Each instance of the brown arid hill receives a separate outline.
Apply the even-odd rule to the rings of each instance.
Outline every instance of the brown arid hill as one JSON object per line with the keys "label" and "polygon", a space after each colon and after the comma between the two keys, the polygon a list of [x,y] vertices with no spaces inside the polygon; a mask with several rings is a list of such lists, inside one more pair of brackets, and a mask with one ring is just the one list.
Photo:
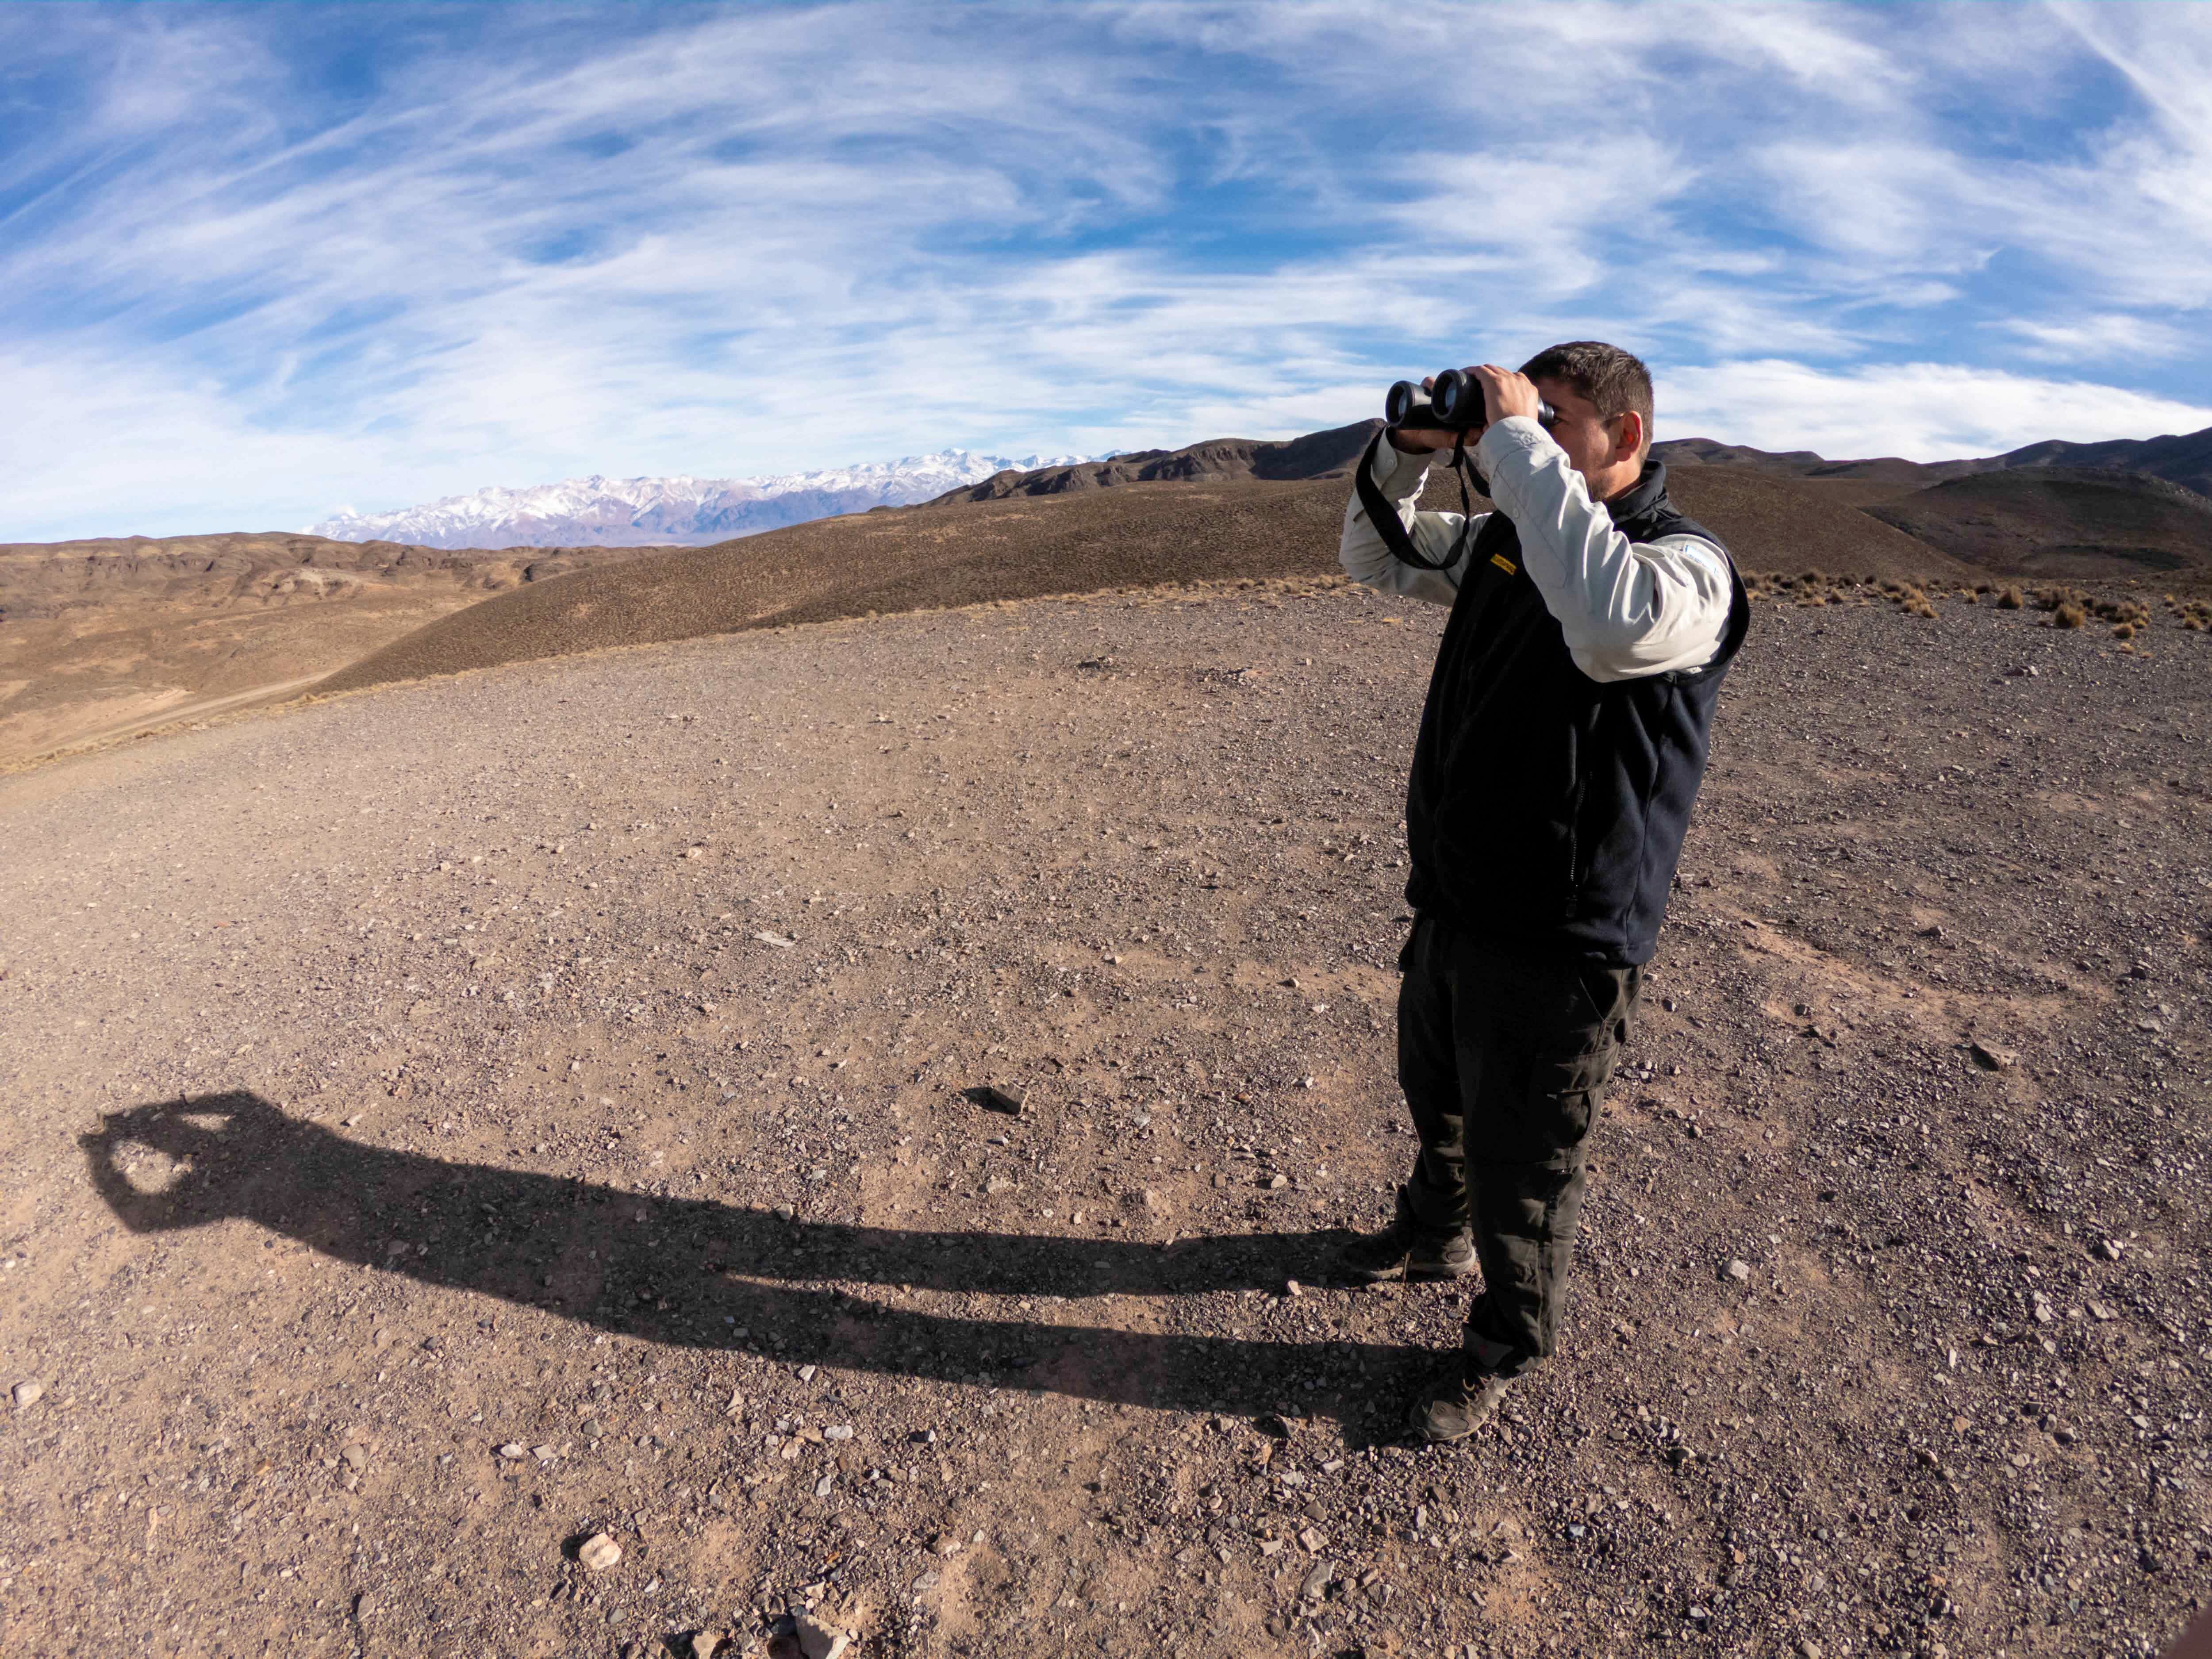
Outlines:
{"label": "brown arid hill", "polygon": [[47,544],[0,544],[0,622],[49,618],[70,609],[122,604],[221,605],[244,603],[273,606],[345,598],[368,586],[397,587],[451,586],[489,592],[565,573],[585,563],[647,556],[659,548],[519,548],[450,550],[380,541],[354,543],[299,533],[227,532],[171,538],[106,538]]}
{"label": "brown arid hill", "polygon": [[1180,449],[1132,452],[1103,461],[998,474],[982,483],[951,491],[922,505],[937,506],[1001,499],[1010,496],[1059,495],[1137,483],[1175,481],[1250,479],[1287,482],[1346,476],[1382,422],[1372,420],[1285,441],[1210,440]]}
{"label": "brown arid hill", "polygon": [[[805,525],[626,566],[590,570],[504,594],[443,618],[330,677],[319,693],[599,649],[839,618],[1128,587],[1285,578],[1339,580],[1336,551],[1349,484],[1334,477],[1297,484],[1259,482],[1139,483],[1068,494],[880,511]],[[1895,580],[1972,580],[1972,569],[1823,494],[1820,486],[1723,468],[1685,469],[1679,490],[1682,506],[1726,539],[1745,568],[1827,571]],[[1442,467],[1431,471],[1425,505],[1457,508],[1456,483]]]}
{"label": "brown arid hill", "polygon": [[507,594],[442,619],[332,676],[318,691],[331,691],[586,651],[794,623],[1119,587],[1331,573],[1346,489],[1341,483],[1272,484],[1243,479],[1192,483],[1139,483],[1101,491],[880,511],[802,525],[620,568],[591,570]]}
{"label": "brown arid hill", "polygon": [[1867,509],[1871,515],[1972,565],[1998,574],[2097,580],[2130,574],[2195,587],[2212,580],[2212,499],[2148,474],[2105,470],[2044,467],[1984,472],[1954,479]]}
{"label": "brown arid hill", "polygon": [[1974,568],[1868,514],[1848,484],[1776,477],[1749,470],[1719,466],[1669,468],[1669,494],[1682,509],[1720,535],[1744,570],[1820,571],[1857,578],[1913,582],[1935,579],[1971,580]]}
{"label": "brown arid hill", "polygon": [[1918,463],[1895,457],[1831,461],[1810,451],[1773,453],[1698,438],[1655,442],[1651,453],[1679,474],[1694,467],[1720,468],[1782,477],[1820,481],[1848,491],[1855,504],[1887,499],[1983,468],[1989,463],[1975,460]]}
{"label": "brown arid hill", "polygon": [[213,714],[291,693],[441,616],[499,592],[595,562],[623,562],[660,549],[527,549],[449,551],[379,542],[356,544],[293,533],[231,533],[165,538],[129,538],[0,545],[0,764]]}

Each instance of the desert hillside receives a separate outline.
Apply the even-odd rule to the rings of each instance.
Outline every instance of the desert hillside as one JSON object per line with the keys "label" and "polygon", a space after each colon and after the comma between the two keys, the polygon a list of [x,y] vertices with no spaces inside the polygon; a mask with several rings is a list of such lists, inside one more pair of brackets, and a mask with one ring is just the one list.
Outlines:
{"label": "desert hillside", "polygon": [[0,1614],[10,1652],[757,1655],[786,1607],[858,1636],[860,1656],[1711,1653],[2149,1655],[2182,1627],[2212,1560],[2205,939],[2212,641],[2163,609],[2125,641],[2020,610],[1759,601],[1633,1046],[1603,1119],[1562,1355],[1472,1447],[1415,1451],[1400,1414],[1457,1341],[1458,1292],[1333,1288],[1330,1251],[1384,1215],[1409,1155],[1391,1072],[1403,771],[1441,615],[1347,591],[1259,583],[1224,594],[1052,599],[756,632],[378,690],[0,778],[12,897],[0,910],[0,1266],[11,1431],[0,1441]]}
{"label": "desert hillside", "polygon": [[2212,580],[2212,500],[2159,478],[2139,473],[2051,467],[1970,475],[1869,507],[1869,514],[1984,570],[2010,574],[2101,580],[2123,569],[2146,580],[2199,586]]}
{"label": "desert hillside", "polygon": [[1107,460],[1001,472],[983,483],[944,493],[924,505],[935,506],[1002,499],[1013,495],[1053,495],[1135,483],[1252,480],[1291,482],[1350,476],[1350,471],[1382,422],[1377,419],[1284,441],[1213,440],[1173,451],[1154,450],[1127,453]]}
{"label": "desert hillside", "polygon": [[[1342,478],[1291,483],[1239,480],[1154,482],[878,512],[809,525],[520,589],[443,618],[334,674],[316,690],[334,691],[588,650],[862,616],[1127,587],[1275,579],[1340,580],[1336,552],[1349,486]],[[1711,467],[1683,469],[1675,493],[1683,506],[1726,539],[1747,568],[1816,568],[1884,580],[1972,580],[1975,569],[1803,482]],[[1457,482],[1434,468],[1425,500],[1431,507],[1458,507]]]}
{"label": "desert hillside", "polygon": [[[0,547],[0,766],[184,725],[289,696],[568,653],[786,623],[1124,586],[1330,575],[1347,472],[1376,428],[1371,421],[1285,441],[1224,440],[1085,464],[1004,471],[921,507],[884,508],[690,550],[583,547],[451,550],[295,535],[236,535]],[[1830,462],[1808,452],[1773,453],[1694,438],[1659,444],[1678,500],[1727,540],[1747,570],[1818,571],[1879,581],[1969,583],[1992,574],[2104,584],[2147,580],[2194,593],[2212,586],[2202,501],[2146,469],[2187,471],[2198,435],[2133,445],[2034,447],[2034,455],[2082,453],[2098,469],[2063,475],[2009,456],[1927,465],[1890,459]],[[1455,507],[1456,489],[1438,468],[1427,503]]]}
{"label": "desert hillside", "polygon": [[135,537],[0,546],[0,765],[296,694],[302,688],[435,618],[502,590],[548,579],[590,562],[619,562],[660,550],[544,548],[446,550],[388,543],[336,541],[310,535],[231,533],[161,538]]}

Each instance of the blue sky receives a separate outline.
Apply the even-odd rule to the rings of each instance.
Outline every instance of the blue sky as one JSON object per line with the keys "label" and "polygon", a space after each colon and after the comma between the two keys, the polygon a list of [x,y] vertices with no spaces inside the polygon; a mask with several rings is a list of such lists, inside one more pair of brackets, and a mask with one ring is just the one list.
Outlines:
{"label": "blue sky", "polygon": [[1081,5],[0,5],[0,540],[268,527],[585,473],[743,476],[939,449],[1088,451],[1293,434],[1364,417],[1397,375],[1596,336],[1641,351],[1659,380],[1659,431],[1840,455],[1985,453],[2039,439],[2146,436],[2212,422],[2212,5],[1652,6],[1306,3]]}

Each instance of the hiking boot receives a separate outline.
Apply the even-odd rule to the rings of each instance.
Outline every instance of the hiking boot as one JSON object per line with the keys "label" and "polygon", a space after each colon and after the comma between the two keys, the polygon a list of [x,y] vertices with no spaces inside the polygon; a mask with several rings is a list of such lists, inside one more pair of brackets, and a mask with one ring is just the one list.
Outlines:
{"label": "hiking boot", "polygon": [[1411,1414],[1411,1427],[1416,1437],[1431,1443],[1446,1443],[1466,1439],[1495,1418],[1510,1380],[1494,1374],[1468,1374],[1463,1370],[1456,1370],[1451,1381],[1425,1401],[1416,1404]]}
{"label": "hiking boot", "polygon": [[1407,1188],[1398,1188],[1395,1214],[1390,1224],[1379,1231],[1360,1236],[1346,1246],[1336,1259],[1340,1271],[1354,1280],[1370,1284],[1402,1279],[1407,1281],[1458,1279],[1474,1272],[1476,1259],[1470,1232],[1425,1226],[1414,1217]]}

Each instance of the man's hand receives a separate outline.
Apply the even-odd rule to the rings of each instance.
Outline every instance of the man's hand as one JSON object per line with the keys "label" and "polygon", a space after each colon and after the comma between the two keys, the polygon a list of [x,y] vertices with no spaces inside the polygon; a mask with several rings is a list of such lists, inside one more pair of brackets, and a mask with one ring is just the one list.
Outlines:
{"label": "man's hand", "polygon": [[1512,416],[1538,418],[1542,401],[1533,381],[1519,373],[1492,364],[1476,365],[1469,371],[1483,387],[1487,421],[1492,423]]}

